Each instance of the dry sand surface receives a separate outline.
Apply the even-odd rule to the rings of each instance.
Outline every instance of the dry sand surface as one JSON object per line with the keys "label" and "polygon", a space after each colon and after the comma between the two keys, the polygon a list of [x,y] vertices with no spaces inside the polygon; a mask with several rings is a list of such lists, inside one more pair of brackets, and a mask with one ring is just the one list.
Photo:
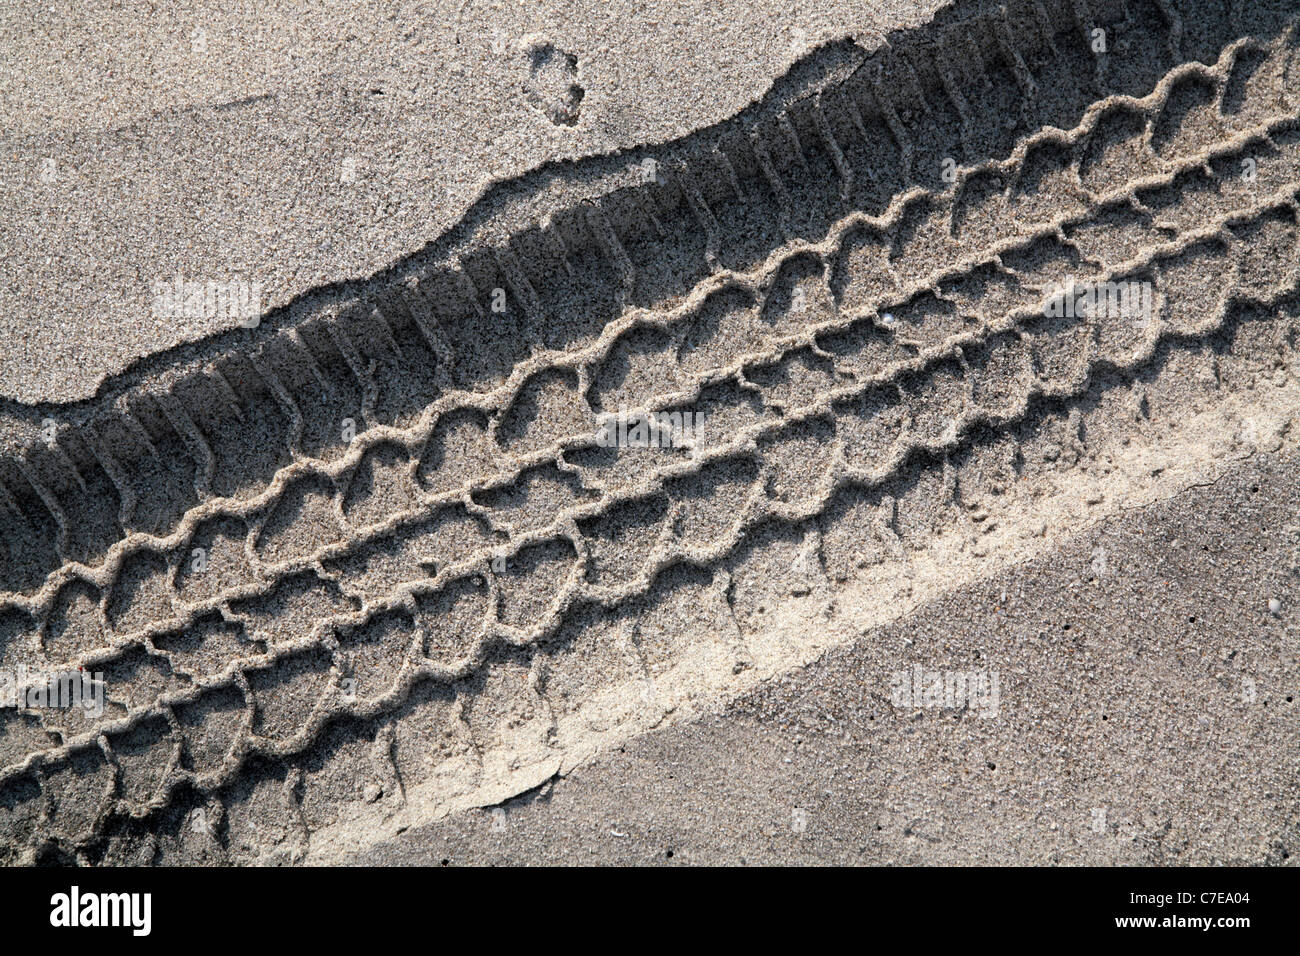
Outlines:
{"label": "dry sand surface", "polygon": [[[488,187],[549,163],[662,143],[733,115],[764,94],[774,79],[818,43],[844,36],[870,38],[920,23],[938,4],[935,0],[811,6],[678,0],[666,5],[624,0],[524,3],[442,0],[435,3],[289,3],[122,4],[90,14],[80,7],[14,1],[0,15],[0,195],[7,213],[0,226],[7,267],[0,291],[0,394],[29,402],[75,400],[93,395],[104,379],[143,357],[231,326],[223,316],[207,314],[160,321],[152,314],[152,282],[181,276],[198,281],[236,276],[260,283],[267,310],[320,285],[370,276],[447,231]],[[573,125],[548,122],[545,99],[565,100],[573,84],[582,91]],[[532,51],[547,46],[555,52],[534,65]]]}
{"label": "dry sand surface", "polygon": [[[1294,626],[1269,614],[1266,595],[1297,596],[1277,556],[1295,552],[1286,530],[1300,506],[1295,457],[1267,456],[1168,502],[1108,519],[1037,559],[945,594],[917,611],[743,695],[721,712],[645,734],[567,775],[494,807],[450,816],[349,855],[350,862],[421,864],[613,863],[1130,864],[1287,864],[1299,841],[1295,751],[1297,660]],[[890,696],[893,672],[918,666],[1000,670],[998,719],[967,712],[895,707]]]}
{"label": "dry sand surface", "polygon": [[34,7],[5,14],[5,281],[0,331],[0,662],[6,674],[90,674],[91,707],[0,707],[0,861],[15,863],[657,862],[1291,863],[1300,835],[1297,795],[1300,335],[1300,36],[1293,2],[1206,0],[965,0],[852,7],[584,4],[430,7],[116,10],[100,25]]}

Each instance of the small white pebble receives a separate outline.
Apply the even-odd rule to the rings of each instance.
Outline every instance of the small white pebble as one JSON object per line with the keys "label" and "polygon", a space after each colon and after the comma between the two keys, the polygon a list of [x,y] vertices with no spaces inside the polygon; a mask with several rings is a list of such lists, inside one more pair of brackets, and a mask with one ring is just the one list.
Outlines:
{"label": "small white pebble", "polygon": [[1282,604],[1280,600],[1276,598],[1271,598],[1268,603],[1269,612],[1275,616],[1280,615],[1282,608]]}

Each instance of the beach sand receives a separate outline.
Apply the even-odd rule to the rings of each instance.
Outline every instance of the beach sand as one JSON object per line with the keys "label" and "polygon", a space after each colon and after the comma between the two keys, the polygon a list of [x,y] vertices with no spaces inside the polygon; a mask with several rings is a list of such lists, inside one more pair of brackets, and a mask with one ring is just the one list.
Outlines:
{"label": "beach sand", "polygon": [[0,416],[0,665],[93,675],[101,709],[0,708],[0,858],[7,862],[242,864],[458,862],[1284,863],[1293,857],[1300,498],[1296,483],[1300,250],[1300,44],[1287,3],[961,1],[849,12],[824,4],[743,12],[698,3],[668,17],[632,4],[257,12],[115,13],[97,36],[35,8],[0,31],[13,68],[3,85],[8,195]]}

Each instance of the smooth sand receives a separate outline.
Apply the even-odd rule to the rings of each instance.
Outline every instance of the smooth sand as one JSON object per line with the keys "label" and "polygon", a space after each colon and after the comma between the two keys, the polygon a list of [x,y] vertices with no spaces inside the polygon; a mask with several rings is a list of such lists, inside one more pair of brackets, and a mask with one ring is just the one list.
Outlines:
{"label": "smooth sand", "polygon": [[[367,276],[426,245],[455,222],[488,186],[549,162],[663,142],[731,115],[755,99],[810,46],[840,36],[872,38],[919,23],[940,3],[930,0],[866,5],[686,2],[665,9],[638,2],[504,3],[443,0],[433,4],[331,5],[304,10],[293,4],[181,4],[151,12],[131,6],[90,16],[31,2],[9,5],[0,32],[0,194],[5,271],[0,300],[0,394],[28,402],[65,402],[92,395],[102,380],[138,358],[231,326],[215,317],[158,321],[151,311],[154,280],[242,278],[261,282],[268,310],[319,284]],[[577,80],[584,90],[577,125],[555,125],[531,103],[529,44],[546,41],[577,59]],[[355,160],[355,182],[343,182],[348,159]],[[54,182],[41,179],[50,159],[56,164]]]}

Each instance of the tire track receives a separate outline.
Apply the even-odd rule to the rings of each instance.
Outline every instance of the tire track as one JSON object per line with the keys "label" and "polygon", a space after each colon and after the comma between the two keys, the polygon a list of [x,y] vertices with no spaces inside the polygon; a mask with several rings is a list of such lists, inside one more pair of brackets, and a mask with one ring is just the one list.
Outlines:
{"label": "tire track", "polygon": [[[373,768],[365,800],[399,807],[432,753],[466,766],[480,789],[504,754],[534,753],[546,767],[562,724],[594,699],[582,670],[624,657],[641,681],[699,649],[682,647],[682,613],[699,633],[727,634],[709,666],[724,674],[751,667],[754,614],[775,579],[787,587],[793,566],[750,568],[756,533],[800,537],[796,592],[852,575],[823,543],[854,523],[836,510],[849,490],[870,500],[869,528],[886,556],[936,533],[912,530],[904,491],[936,476],[942,502],[997,481],[978,458],[1010,436],[1012,471],[1024,428],[1064,416],[1074,467],[1087,466],[1080,422],[1090,406],[1156,367],[1182,383],[1177,355],[1213,352],[1268,325],[1278,356],[1294,348],[1296,104],[1284,95],[1294,50],[1290,28],[1269,42],[1234,41],[1214,65],[1177,65],[1145,97],[1101,96],[1072,129],[1026,135],[1001,159],[956,166],[951,190],[919,185],[896,191],[881,215],[852,211],[801,240],[799,218],[816,205],[817,163],[835,171],[839,195],[854,196],[853,142],[841,143],[818,105],[823,142],[792,179],[800,123],[786,116],[780,139],[755,151],[780,213],[782,242],[745,273],[720,265],[723,212],[695,185],[681,188],[711,273],[678,302],[636,307],[635,249],[602,214],[591,213],[593,233],[614,267],[622,314],[581,347],[524,358],[492,392],[447,391],[401,427],[376,422],[404,329],[416,330],[435,355],[446,333],[410,315],[410,325],[379,320],[374,338],[356,334],[373,316],[360,306],[324,330],[338,356],[332,371],[309,323],[287,336],[313,370],[290,383],[268,370],[264,405],[287,412],[288,448],[317,448],[298,395],[312,383],[348,381],[360,426],[347,451],[280,467],[268,487],[240,501],[221,493],[223,449],[193,411],[219,402],[158,401],[206,502],[178,512],[171,534],[122,536],[99,567],[67,562],[34,592],[11,595],[0,617],[5,659],[41,660],[49,647],[74,649],[60,659],[112,671],[118,713],[83,732],[3,711],[4,769],[0,829],[31,854],[78,853],[91,862],[133,847],[153,859],[190,853],[158,838],[188,832],[238,858],[278,845],[294,859],[334,817],[352,767]],[[705,407],[726,439],[655,473],[605,478],[587,428],[602,398],[635,377],[620,351],[636,335],[666,340],[691,377],[664,391],[665,361],[649,361],[646,408]],[[1044,292],[1067,275],[1109,281],[1149,275],[1161,291],[1161,318],[1134,340],[1130,330],[1084,320],[1060,337],[1042,325]],[[235,530],[203,538],[222,572],[244,563],[251,583],[220,582],[176,617],[172,595],[199,580],[184,570],[191,544],[222,522]],[[82,518],[30,470],[27,485],[45,505],[65,559]],[[1190,321],[1175,269],[1191,260],[1193,277],[1217,262],[1209,314]],[[245,811],[265,799],[298,823],[270,842],[241,837]],[[517,256],[497,256],[521,317],[536,316],[540,285],[523,274]],[[485,422],[486,453],[449,441],[427,456],[440,427],[458,420]],[[89,442],[126,515],[135,505],[126,470],[96,439]],[[928,150],[910,143],[911,113],[892,105],[880,114],[910,166]],[[979,137],[960,79],[936,67],[966,142]],[[441,493],[429,490],[459,448],[482,477]],[[411,711],[437,710],[439,730],[409,739]],[[1037,204],[1050,215],[1030,228],[998,211]],[[229,371],[215,369],[230,414],[245,412]],[[1138,150],[1114,129],[1119,116],[1141,116]],[[82,495],[96,488],[57,441],[48,456],[68,460]],[[748,303],[749,327],[714,308],[729,297]],[[1258,178],[1245,188],[1229,174],[1243,158],[1256,161]],[[389,471],[409,478],[405,500],[378,478]],[[1210,124],[1185,91],[1210,89]],[[1070,155],[1055,173],[1041,161],[1055,149]],[[869,287],[879,261],[891,288]],[[423,517],[419,551],[404,536]],[[545,401],[552,394],[581,396],[582,405]],[[606,641],[584,659],[575,647]]]}

